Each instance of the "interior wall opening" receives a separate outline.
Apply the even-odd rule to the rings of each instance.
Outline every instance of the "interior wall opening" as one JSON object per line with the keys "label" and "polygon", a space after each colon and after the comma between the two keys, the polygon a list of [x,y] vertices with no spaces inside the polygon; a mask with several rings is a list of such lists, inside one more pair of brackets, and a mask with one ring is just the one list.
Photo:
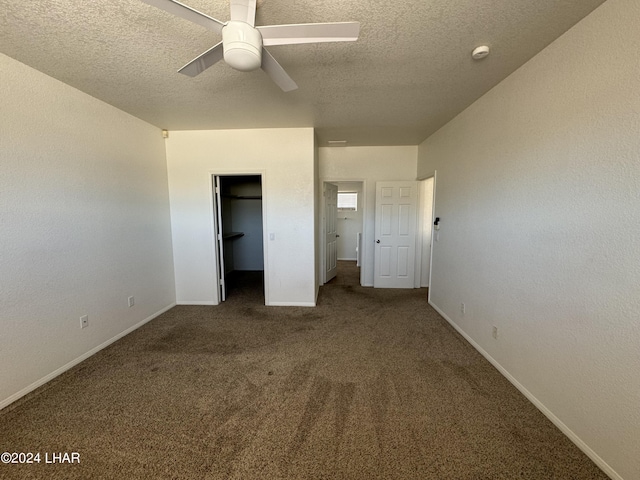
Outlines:
{"label": "interior wall opening", "polygon": [[222,300],[242,299],[243,302],[258,303],[265,304],[264,285],[263,214],[262,209],[262,180],[260,175],[225,175],[216,177],[218,194],[218,233],[221,233],[222,241],[218,242],[218,252],[219,270],[221,274]]}
{"label": "interior wall opening", "polygon": [[[362,241],[364,218],[364,187],[362,181],[334,181],[324,183],[325,200],[324,211],[325,219],[324,224],[325,236],[333,231],[335,235],[334,246],[329,245],[333,242],[327,238],[324,249],[326,270],[324,282],[344,283],[362,285],[362,275],[361,268],[363,256],[363,246]],[[333,189],[329,187],[336,187],[337,195],[335,202],[327,196]],[[332,270],[332,264],[336,269]]]}

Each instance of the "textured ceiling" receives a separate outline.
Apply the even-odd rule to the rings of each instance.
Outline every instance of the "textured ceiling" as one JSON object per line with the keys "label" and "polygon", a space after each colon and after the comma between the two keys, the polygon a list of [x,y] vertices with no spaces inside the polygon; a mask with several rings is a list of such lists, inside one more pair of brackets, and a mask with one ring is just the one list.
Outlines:
{"label": "textured ceiling", "polygon": [[[360,40],[353,42],[268,47],[298,85],[300,89],[285,94],[260,70],[248,73],[235,71],[221,61],[194,79],[177,73],[177,69],[221,40],[217,34],[136,0],[41,0],[0,0],[0,51],[5,54],[161,128],[172,130],[286,127],[315,127],[321,145],[328,140],[347,140],[350,145],[414,145],[419,143],[597,7],[604,0],[411,0],[392,2],[380,0],[264,0],[257,12],[256,25],[350,21],[361,22]],[[188,5],[225,22],[229,17],[227,0],[181,0]],[[471,59],[471,50],[482,43],[491,46],[491,56],[478,62]]]}

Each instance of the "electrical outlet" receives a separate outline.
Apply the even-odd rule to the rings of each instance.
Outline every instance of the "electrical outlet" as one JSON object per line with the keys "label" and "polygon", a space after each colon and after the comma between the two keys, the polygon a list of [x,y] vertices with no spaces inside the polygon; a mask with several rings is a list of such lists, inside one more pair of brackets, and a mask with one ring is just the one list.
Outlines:
{"label": "electrical outlet", "polygon": [[80,317],[80,327],[83,328],[87,327],[88,325],[88,315],[84,315]]}
{"label": "electrical outlet", "polygon": [[465,315],[466,309],[465,303],[461,303],[461,314]]}
{"label": "electrical outlet", "polygon": [[133,296],[129,296],[128,299],[128,305],[129,307],[133,307],[135,303],[134,297]]}
{"label": "electrical outlet", "polygon": [[498,328],[497,326],[493,326],[492,329],[492,335],[494,339],[497,339],[498,337]]}

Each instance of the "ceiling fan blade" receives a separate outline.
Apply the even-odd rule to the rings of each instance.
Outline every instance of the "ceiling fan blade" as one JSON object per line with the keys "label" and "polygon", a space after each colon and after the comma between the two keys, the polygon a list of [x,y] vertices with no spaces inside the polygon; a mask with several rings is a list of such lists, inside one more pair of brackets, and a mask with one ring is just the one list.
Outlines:
{"label": "ceiling fan blade", "polygon": [[223,44],[220,42],[181,68],[178,72],[191,77],[194,77],[213,65],[223,58]]}
{"label": "ceiling fan blade", "polygon": [[264,46],[296,44],[311,43],[354,41],[358,39],[360,24],[359,22],[338,22],[336,23],[298,24],[288,25],[280,25],[262,26],[256,27],[260,32],[262,36]]}
{"label": "ceiling fan blade", "polygon": [[286,92],[294,90],[298,88],[297,84],[290,77],[283,68],[267,50],[263,47],[262,52],[262,63],[261,67],[282,90]]}
{"label": "ceiling fan blade", "polygon": [[227,24],[200,12],[175,0],[142,0],[143,2],[177,16],[202,26],[217,33],[221,33],[222,28]]}
{"label": "ceiling fan blade", "polygon": [[241,21],[246,23],[253,27],[255,26],[256,4],[256,0],[231,0],[231,21]]}

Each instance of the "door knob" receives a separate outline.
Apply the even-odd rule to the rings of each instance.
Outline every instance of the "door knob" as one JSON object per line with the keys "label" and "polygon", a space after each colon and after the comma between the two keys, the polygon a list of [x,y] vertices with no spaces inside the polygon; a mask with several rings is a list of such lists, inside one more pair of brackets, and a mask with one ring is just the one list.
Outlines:
{"label": "door knob", "polygon": [[375,243],[378,243],[379,245],[380,241],[379,239],[375,241],[377,242]]}

